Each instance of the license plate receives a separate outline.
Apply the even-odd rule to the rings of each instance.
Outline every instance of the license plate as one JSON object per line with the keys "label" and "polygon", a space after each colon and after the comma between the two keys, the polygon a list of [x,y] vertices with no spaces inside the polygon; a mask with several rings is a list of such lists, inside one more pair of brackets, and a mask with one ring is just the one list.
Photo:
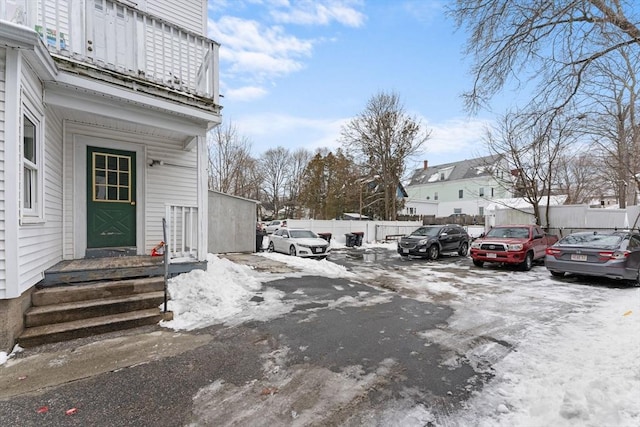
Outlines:
{"label": "license plate", "polygon": [[571,256],[571,260],[574,261],[587,261],[587,255],[573,254]]}
{"label": "license plate", "polygon": [[497,258],[497,254],[493,253],[487,253],[486,257],[489,258]]}
{"label": "license plate", "polygon": [[409,249],[403,248],[403,253],[409,253]]}

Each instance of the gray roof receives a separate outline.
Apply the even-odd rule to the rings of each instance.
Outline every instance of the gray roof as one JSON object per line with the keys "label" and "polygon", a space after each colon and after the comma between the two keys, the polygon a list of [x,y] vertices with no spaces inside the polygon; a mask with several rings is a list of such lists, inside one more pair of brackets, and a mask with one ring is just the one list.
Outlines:
{"label": "gray roof", "polygon": [[[491,155],[488,156],[432,166],[415,170],[410,179],[408,186],[425,184],[433,182],[452,181],[466,179],[470,179],[485,176],[490,176],[494,165],[504,157],[500,155]],[[445,173],[445,180],[439,179],[440,173]]]}

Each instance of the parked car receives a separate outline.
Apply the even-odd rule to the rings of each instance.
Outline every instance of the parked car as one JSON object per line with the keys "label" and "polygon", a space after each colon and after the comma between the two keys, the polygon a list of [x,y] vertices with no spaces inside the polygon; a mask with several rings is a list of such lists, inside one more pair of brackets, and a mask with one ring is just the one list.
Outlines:
{"label": "parked car", "polygon": [[307,257],[311,257],[323,259],[329,255],[330,251],[330,243],[326,240],[320,237],[313,231],[306,229],[293,229],[281,228],[269,236],[268,252],[279,252],[288,254],[292,256]]}
{"label": "parked car", "polygon": [[435,225],[421,226],[409,235],[401,237],[398,241],[397,246],[397,251],[402,257],[415,256],[436,260],[441,254],[455,252],[462,256],[466,256],[468,252],[470,238],[468,234],[461,226],[453,224],[446,225]]}
{"label": "parked car", "polygon": [[287,226],[287,221],[285,220],[274,220],[270,222],[264,227],[264,228],[267,233],[267,234],[271,234],[278,230],[282,228],[286,228]]}
{"label": "parked car", "polygon": [[518,265],[522,270],[529,271],[532,267],[535,260],[544,260],[546,248],[558,241],[556,236],[545,233],[538,225],[501,225],[492,227],[485,235],[474,240],[471,244],[470,254],[474,265],[481,267],[486,263],[496,263]]}
{"label": "parked car", "polygon": [[545,266],[553,276],[561,277],[566,273],[578,275],[605,277],[628,281],[636,286],[640,286],[640,233],[636,231],[616,231],[614,232],[579,232],[568,235],[546,250]]}

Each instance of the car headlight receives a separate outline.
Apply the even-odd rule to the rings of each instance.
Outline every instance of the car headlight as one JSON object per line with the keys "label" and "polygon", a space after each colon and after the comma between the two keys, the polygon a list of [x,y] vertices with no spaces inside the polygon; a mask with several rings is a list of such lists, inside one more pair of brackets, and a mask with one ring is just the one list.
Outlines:
{"label": "car headlight", "polygon": [[428,243],[429,239],[422,239],[419,241],[419,245],[426,245]]}
{"label": "car headlight", "polygon": [[479,242],[472,242],[470,246],[473,249],[480,249],[481,247],[481,243]]}
{"label": "car headlight", "polygon": [[297,243],[297,246],[309,249],[310,247],[310,245],[305,244]]}
{"label": "car headlight", "polygon": [[523,248],[523,244],[509,244],[508,247],[508,251],[521,251]]}

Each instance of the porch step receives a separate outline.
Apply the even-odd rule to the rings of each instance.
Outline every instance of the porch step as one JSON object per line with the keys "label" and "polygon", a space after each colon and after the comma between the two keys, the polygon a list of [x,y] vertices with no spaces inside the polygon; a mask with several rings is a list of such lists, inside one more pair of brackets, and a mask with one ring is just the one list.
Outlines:
{"label": "porch step", "polygon": [[153,309],[139,310],[131,312],[114,314],[86,319],[27,328],[18,339],[18,344],[23,347],[31,347],[39,345],[85,337],[104,333],[147,325],[155,324],[162,320],[163,315],[157,307]]}
{"label": "porch step", "polygon": [[36,307],[57,304],[112,297],[162,291],[164,290],[164,277],[147,277],[149,278],[132,279],[108,282],[90,282],[79,285],[69,286],[63,286],[42,288],[35,291],[32,295],[32,306]]}
{"label": "porch step", "polygon": [[91,299],[84,301],[77,301],[32,307],[25,312],[25,326],[28,328],[50,324],[65,323],[85,319],[154,308],[158,308],[164,301],[164,291],[157,291],[140,294],[119,296],[96,299]]}

